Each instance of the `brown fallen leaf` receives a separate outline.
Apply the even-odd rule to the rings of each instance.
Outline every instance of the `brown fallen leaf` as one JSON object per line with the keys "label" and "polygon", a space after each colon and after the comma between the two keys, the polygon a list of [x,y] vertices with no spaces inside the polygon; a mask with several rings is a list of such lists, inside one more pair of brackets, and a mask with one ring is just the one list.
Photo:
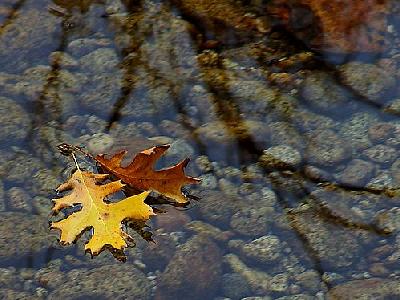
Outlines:
{"label": "brown fallen leaf", "polygon": [[125,167],[121,166],[122,160],[127,151],[121,151],[108,159],[103,155],[98,155],[94,158],[106,171],[111,173],[132,187],[138,190],[152,190],[164,195],[175,200],[179,203],[185,203],[187,200],[181,191],[182,185],[200,183],[199,179],[185,175],[184,170],[189,161],[188,158],[169,168],[160,170],[154,170],[153,168],[156,162],[171,145],[163,145],[144,150],[135,156],[130,164]]}
{"label": "brown fallen leaf", "polygon": [[51,229],[60,229],[61,233],[60,241],[65,244],[70,244],[76,240],[82,232],[92,227],[92,235],[85,247],[93,256],[97,255],[108,246],[120,252],[127,246],[127,241],[133,240],[127,233],[122,230],[122,222],[129,220],[137,220],[144,221],[149,219],[154,214],[152,208],[143,202],[150,192],[148,191],[124,199],[114,203],[107,203],[102,201],[108,196],[121,190],[124,186],[120,180],[104,184],[99,184],[109,176],[106,174],[96,174],[82,171],[78,168],[67,182],[57,187],[59,192],[70,190],[73,191],[61,198],[53,199],[54,205],[52,209],[56,214],[64,208],[71,207],[80,204],[82,209],[72,213],[60,221],[51,223]]}

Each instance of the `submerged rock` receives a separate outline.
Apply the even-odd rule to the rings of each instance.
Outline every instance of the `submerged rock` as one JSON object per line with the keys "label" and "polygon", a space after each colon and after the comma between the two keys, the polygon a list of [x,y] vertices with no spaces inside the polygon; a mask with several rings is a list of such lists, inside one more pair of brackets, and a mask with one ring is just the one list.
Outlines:
{"label": "submerged rock", "polygon": [[268,229],[270,228],[274,213],[274,209],[271,207],[252,207],[242,206],[236,213],[232,215],[230,223],[231,228],[237,232],[244,235],[251,236],[261,236],[267,233]]}
{"label": "submerged rock", "polygon": [[354,153],[358,155],[361,151],[368,147],[373,146],[369,138],[368,131],[370,127],[378,122],[378,120],[376,116],[370,113],[364,112],[359,113],[354,113],[351,117],[340,124],[340,128],[338,125],[340,135],[346,138],[352,149]]}
{"label": "submerged rock", "polygon": [[395,76],[386,70],[374,64],[368,64],[354,61],[346,64],[340,67],[339,71],[343,79],[344,83],[353,89],[357,93],[371,101],[378,103],[384,103],[385,101],[384,94],[394,87],[396,83]]}
{"label": "submerged rock", "polygon": [[295,149],[300,150],[304,149],[305,145],[304,144],[304,140],[299,131],[296,127],[291,124],[287,122],[271,122],[266,127],[267,133],[267,137],[269,138],[271,145],[275,146],[276,145],[286,145],[290,146]]}
{"label": "submerged rock", "polygon": [[370,160],[377,163],[382,164],[390,164],[394,162],[396,160],[397,156],[397,151],[396,149],[386,145],[382,145],[380,144],[375,146],[374,146],[363,151],[363,155]]}
{"label": "submerged rock", "polygon": [[48,55],[59,46],[59,42],[56,37],[59,30],[62,19],[50,14],[43,9],[39,10],[34,9],[26,10],[23,5],[21,10],[18,10],[17,18],[12,18],[12,22],[7,23],[2,29],[2,33],[0,39],[0,64],[3,69],[13,72],[20,71],[37,64],[41,61],[47,61]]}
{"label": "submerged rock", "polygon": [[88,270],[84,269],[74,269],[67,273],[63,281],[54,291],[50,293],[48,299],[75,299],[79,298],[84,299],[108,299],[113,298],[120,299],[124,298],[139,299],[150,299],[152,286],[150,281],[146,278],[144,274],[131,265],[106,265]]}
{"label": "submerged rock", "polygon": [[270,292],[270,288],[272,277],[268,274],[264,272],[253,269],[245,265],[239,258],[239,257],[233,254],[227,254],[224,258],[226,262],[229,266],[234,272],[239,274],[246,280],[248,284],[251,288],[254,293],[259,294],[267,294]]}
{"label": "submerged rock", "polygon": [[283,145],[281,146],[277,146],[271,147],[263,151],[263,153],[259,160],[262,166],[271,169],[280,169],[295,168],[301,163],[302,159],[300,152],[289,146]]}
{"label": "submerged rock", "polygon": [[17,257],[22,257],[26,255],[30,255],[41,250],[46,249],[56,242],[56,233],[54,232],[50,233],[48,227],[47,220],[42,217],[29,214],[13,212],[2,212],[0,215],[1,220],[0,233],[1,240],[0,245],[0,257],[5,260],[10,259],[14,259]]}
{"label": "submerged rock", "polygon": [[30,123],[30,117],[20,105],[16,103],[12,100],[4,97],[0,97],[0,105],[1,125],[2,127],[0,131],[0,141],[2,144],[6,143],[19,141],[23,139],[27,136]]}
{"label": "submerged rock", "polygon": [[339,176],[337,176],[339,181],[343,184],[354,187],[362,187],[374,176],[375,172],[375,168],[374,164],[370,163],[370,162],[358,159],[355,159],[350,162]]}
{"label": "submerged rock", "polygon": [[277,260],[280,256],[282,252],[282,246],[280,241],[277,236],[271,235],[265,235],[252,241],[248,243],[245,243],[239,240],[230,240],[229,245],[232,249],[236,249],[245,256],[256,261],[260,263],[271,263]]}
{"label": "submerged rock", "polygon": [[340,228],[323,220],[323,216],[321,216],[311,210],[306,211],[293,214],[291,225],[303,238],[307,246],[312,250],[310,253],[311,257],[334,268],[339,268],[352,265],[355,259],[358,258],[360,251],[360,246],[352,231]]}
{"label": "submerged rock", "polygon": [[398,299],[400,296],[399,285],[399,281],[394,279],[388,279],[373,278],[369,279],[354,280],[338,285],[332,289],[328,291],[327,295],[327,299],[330,300],[340,299],[342,300],[365,299]]}
{"label": "submerged rock", "polygon": [[219,248],[210,240],[202,236],[196,236],[184,244],[175,254],[159,279],[156,295],[156,299],[177,299],[181,298],[200,299],[204,299],[213,296],[219,286],[221,278],[221,261],[222,259]]}
{"label": "submerged rock", "polygon": [[[209,190],[204,193],[201,200],[198,204],[201,216],[208,222],[212,224],[218,224],[218,226],[227,227],[233,214],[237,209],[240,199],[237,197],[231,197],[224,195],[220,192],[212,191]],[[223,205],[221,205],[221,196],[222,198]]]}
{"label": "submerged rock", "polygon": [[325,52],[345,53],[364,52],[378,52],[382,51],[387,43],[384,33],[386,32],[387,22],[387,18],[389,11],[389,1],[383,0],[356,0],[352,1],[342,0],[295,0],[291,1],[281,0],[274,0],[269,2],[267,12],[276,18],[301,41],[313,49]]}
{"label": "submerged rock", "polygon": [[251,294],[251,291],[249,285],[242,276],[236,273],[228,273],[223,275],[222,280],[222,289],[223,295],[232,299],[242,299],[242,298]]}
{"label": "submerged rock", "polygon": [[309,163],[314,164],[325,166],[332,166],[337,164],[351,157],[351,150],[346,141],[332,130],[322,130],[314,133],[311,137],[308,144],[306,151],[307,155],[307,159]]}
{"label": "submerged rock", "polygon": [[331,113],[333,111],[340,111],[340,114],[344,112],[343,108],[346,107],[346,112],[348,112],[349,106],[349,93],[344,87],[340,85],[334,77],[326,73],[320,72],[315,72],[310,75],[304,80],[301,92],[302,97],[310,104],[312,108],[320,110]]}

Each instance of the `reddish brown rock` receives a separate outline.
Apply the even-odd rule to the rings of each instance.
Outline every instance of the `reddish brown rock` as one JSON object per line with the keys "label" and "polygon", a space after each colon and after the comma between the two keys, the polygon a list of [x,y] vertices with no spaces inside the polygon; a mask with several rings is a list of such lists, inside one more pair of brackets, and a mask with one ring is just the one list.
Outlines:
{"label": "reddish brown rock", "polygon": [[[187,18],[193,21],[196,27],[207,31],[207,33],[220,42],[227,43],[232,43],[236,39],[246,39],[251,35],[259,33],[264,34],[269,30],[268,26],[264,21],[246,13],[245,9],[234,1],[230,0],[211,1],[207,0],[173,0],[173,2],[181,13]],[[232,41],[232,33],[236,37]]]}
{"label": "reddish brown rock", "polygon": [[388,0],[354,0],[350,1],[346,0],[272,0],[268,7],[268,13],[276,17],[283,26],[284,26],[298,38],[312,49],[328,52],[342,53],[361,52],[379,52],[383,50],[386,42],[383,35],[386,31],[387,26],[386,15],[389,10]]}

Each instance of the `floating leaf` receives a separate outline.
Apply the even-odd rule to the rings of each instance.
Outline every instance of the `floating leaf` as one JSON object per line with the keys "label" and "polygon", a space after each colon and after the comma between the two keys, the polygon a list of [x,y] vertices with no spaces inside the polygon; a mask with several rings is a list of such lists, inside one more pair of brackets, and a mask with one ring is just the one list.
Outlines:
{"label": "floating leaf", "polygon": [[124,186],[120,180],[104,184],[99,184],[109,176],[106,174],[96,174],[82,171],[78,168],[67,182],[59,186],[58,192],[72,190],[72,192],[59,199],[53,199],[54,203],[52,210],[56,213],[65,208],[77,205],[81,205],[81,210],[73,212],[64,219],[51,224],[51,229],[59,229],[61,233],[60,241],[65,244],[69,244],[75,241],[84,230],[92,228],[92,236],[85,246],[85,250],[91,252],[92,255],[97,255],[108,246],[115,250],[120,252],[127,246],[127,242],[133,239],[127,233],[122,230],[122,222],[129,220],[137,220],[144,221],[149,219],[154,213],[151,207],[143,202],[150,192],[148,191],[124,199],[114,203],[108,203],[104,202],[105,198],[110,195],[121,190]]}
{"label": "floating leaf", "polygon": [[97,155],[95,159],[106,171],[111,173],[124,182],[137,190],[152,190],[164,195],[175,200],[179,203],[185,203],[187,200],[181,190],[182,186],[189,184],[194,184],[200,182],[199,179],[191,177],[185,175],[184,170],[189,161],[188,158],[169,168],[158,170],[154,170],[153,168],[157,160],[163,155],[165,151],[169,149],[170,145],[161,145],[145,150],[136,155],[130,164],[125,167],[121,165],[122,160],[127,151],[121,151],[108,159],[103,155]]}

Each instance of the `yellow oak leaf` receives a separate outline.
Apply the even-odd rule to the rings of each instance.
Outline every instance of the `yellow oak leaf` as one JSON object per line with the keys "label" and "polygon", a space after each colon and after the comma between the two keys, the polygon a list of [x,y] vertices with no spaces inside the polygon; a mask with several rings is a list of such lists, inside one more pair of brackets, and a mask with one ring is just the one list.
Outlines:
{"label": "yellow oak leaf", "polygon": [[104,202],[105,198],[110,195],[121,190],[124,186],[120,180],[104,184],[100,184],[109,176],[106,174],[95,174],[88,172],[82,171],[78,168],[68,181],[58,187],[58,192],[73,190],[62,198],[53,199],[54,205],[52,209],[55,214],[65,207],[71,207],[81,204],[81,210],[73,212],[64,219],[51,223],[51,229],[60,229],[61,233],[60,242],[64,244],[69,244],[75,241],[84,230],[91,228],[92,232],[91,237],[85,246],[85,250],[90,252],[93,255],[97,255],[108,246],[115,250],[122,251],[127,245],[127,241],[132,240],[130,236],[122,230],[122,222],[129,220],[136,220],[145,221],[155,214],[150,206],[144,203],[144,201],[150,192],[148,191],[123,199],[118,202],[108,203]]}

